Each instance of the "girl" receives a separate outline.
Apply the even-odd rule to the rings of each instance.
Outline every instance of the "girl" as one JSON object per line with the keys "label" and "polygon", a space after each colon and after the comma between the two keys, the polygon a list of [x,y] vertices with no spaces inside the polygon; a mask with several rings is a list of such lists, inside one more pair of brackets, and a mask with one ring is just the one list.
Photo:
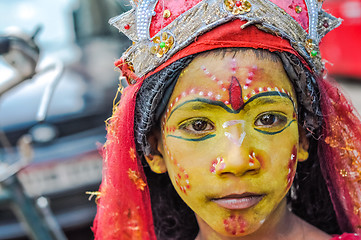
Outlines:
{"label": "girl", "polygon": [[[214,0],[168,1],[143,0],[135,3],[131,11],[115,18],[110,21],[135,42],[116,63],[129,84],[108,125],[108,139],[104,147],[104,172],[94,230],[96,239],[331,239],[330,234],[360,231],[359,195],[360,121],[353,113],[353,109],[339,91],[321,76],[324,70],[318,49],[320,40],[326,32],[339,25],[340,21],[322,11],[317,1]],[[360,239],[356,234],[345,234],[334,239]]]}

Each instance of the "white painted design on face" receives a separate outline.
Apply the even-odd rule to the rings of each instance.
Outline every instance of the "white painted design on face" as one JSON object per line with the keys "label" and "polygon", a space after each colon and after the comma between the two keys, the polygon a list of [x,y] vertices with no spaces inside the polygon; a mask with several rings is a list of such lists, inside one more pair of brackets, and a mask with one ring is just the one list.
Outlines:
{"label": "white painted design on face", "polygon": [[242,146],[243,141],[246,135],[246,132],[244,132],[244,124],[245,124],[244,120],[231,120],[222,124],[223,129],[224,128],[227,128],[234,125],[239,124],[241,124],[243,132],[240,134],[239,138],[232,135],[231,133],[227,132],[224,133],[225,135],[231,142],[240,147],[241,146]]}
{"label": "white painted design on face", "polygon": [[241,146],[242,146],[243,141],[246,135],[246,134],[244,131],[241,135],[239,139],[234,138],[231,133],[227,132],[225,132],[225,135],[231,142],[240,147]]}
{"label": "white painted design on face", "polygon": [[222,127],[225,128],[229,127],[230,126],[236,125],[237,124],[241,124],[243,129],[244,125],[244,122],[245,124],[244,120],[231,120],[229,121],[228,121],[224,123],[223,123]]}

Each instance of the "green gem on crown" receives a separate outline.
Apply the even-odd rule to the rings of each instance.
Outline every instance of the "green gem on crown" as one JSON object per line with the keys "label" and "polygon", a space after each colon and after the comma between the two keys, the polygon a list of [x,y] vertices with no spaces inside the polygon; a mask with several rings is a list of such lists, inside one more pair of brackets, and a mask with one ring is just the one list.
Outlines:
{"label": "green gem on crown", "polygon": [[311,56],[315,57],[316,55],[317,57],[318,52],[316,50],[312,50],[311,52]]}
{"label": "green gem on crown", "polygon": [[162,48],[164,48],[166,45],[166,43],[164,42],[162,42],[158,45]]}

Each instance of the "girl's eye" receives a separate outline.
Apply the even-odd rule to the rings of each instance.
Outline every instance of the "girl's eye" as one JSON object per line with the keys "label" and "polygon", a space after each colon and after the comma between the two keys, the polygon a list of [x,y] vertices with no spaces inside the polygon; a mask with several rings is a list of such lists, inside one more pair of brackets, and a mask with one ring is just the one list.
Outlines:
{"label": "girl's eye", "polygon": [[208,123],[202,120],[197,120],[193,122],[192,125],[193,129],[197,131],[204,131],[207,127]]}
{"label": "girl's eye", "polygon": [[214,125],[209,121],[202,119],[195,119],[197,120],[188,121],[188,122],[181,125],[180,128],[189,132],[202,133],[210,131],[214,129]]}
{"label": "girl's eye", "polygon": [[287,123],[287,119],[285,116],[278,114],[267,113],[263,114],[256,119],[255,124],[256,126],[265,127],[271,127],[283,125]]}

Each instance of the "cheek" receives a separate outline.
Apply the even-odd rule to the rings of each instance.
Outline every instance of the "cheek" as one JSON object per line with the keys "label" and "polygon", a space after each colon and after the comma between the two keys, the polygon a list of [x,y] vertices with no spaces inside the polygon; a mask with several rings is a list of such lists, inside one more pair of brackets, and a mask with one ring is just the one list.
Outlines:
{"label": "cheek", "polygon": [[224,228],[226,232],[232,235],[237,235],[245,232],[245,230],[248,224],[244,218],[243,220],[243,217],[239,215],[232,215],[223,221]]}
{"label": "cheek", "polygon": [[187,195],[187,193],[191,188],[190,178],[189,175],[185,169],[172,153],[167,146],[167,144],[163,140],[165,150],[167,155],[168,163],[171,166],[167,166],[169,172],[171,177],[173,178],[175,184],[180,191],[181,192]]}
{"label": "cheek", "polygon": [[291,186],[296,172],[297,158],[297,149],[296,145],[294,145],[292,151],[289,161],[288,168],[288,172],[286,180],[287,182],[287,188],[288,190]]}
{"label": "cheek", "polygon": [[172,177],[175,184],[172,184],[177,187],[179,191],[186,195],[187,195],[187,193],[191,188],[190,178],[189,175],[185,169],[177,159],[169,148],[166,142],[166,135],[174,133],[174,132],[176,128],[175,126],[165,126],[164,121],[163,123],[163,142],[165,153],[167,154],[168,164],[171,166],[167,166],[168,169],[171,174],[170,177]]}

